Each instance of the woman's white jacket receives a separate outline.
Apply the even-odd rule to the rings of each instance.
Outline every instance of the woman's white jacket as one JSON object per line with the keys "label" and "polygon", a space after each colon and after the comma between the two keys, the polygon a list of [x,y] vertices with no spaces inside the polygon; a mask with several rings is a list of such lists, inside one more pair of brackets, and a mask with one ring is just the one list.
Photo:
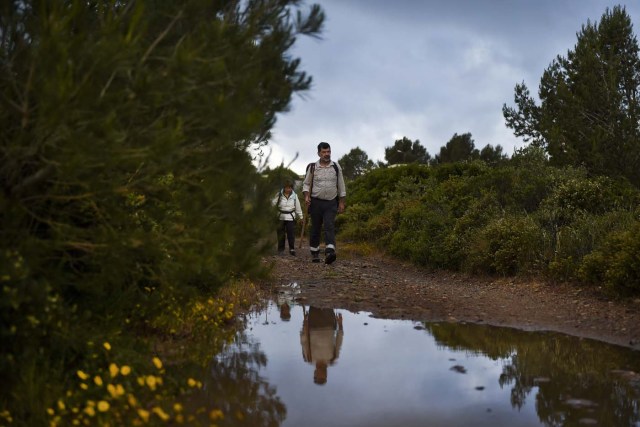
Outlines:
{"label": "woman's white jacket", "polygon": [[273,205],[276,206],[279,211],[279,219],[283,221],[294,221],[296,218],[300,220],[303,219],[302,207],[298,198],[294,190],[287,199],[282,190],[275,196],[272,202]]}

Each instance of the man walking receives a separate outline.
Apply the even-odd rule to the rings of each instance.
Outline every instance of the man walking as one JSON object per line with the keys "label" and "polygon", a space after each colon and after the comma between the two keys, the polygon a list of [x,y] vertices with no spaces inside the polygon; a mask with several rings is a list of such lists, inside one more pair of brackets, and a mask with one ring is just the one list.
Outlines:
{"label": "man walking", "polygon": [[336,260],[335,231],[335,218],[337,213],[342,213],[345,208],[346,189],[341,168],[338,163],[331,160],[331,151],[330,144],[326,142],[319,142],[318,147],[319,160],[308,165],[303,186],[303,192],[311,220],[310,247],[313,262],[320,262],[320,240],[322,228],[324,225],[325,255],[325,263],[330,264]]}

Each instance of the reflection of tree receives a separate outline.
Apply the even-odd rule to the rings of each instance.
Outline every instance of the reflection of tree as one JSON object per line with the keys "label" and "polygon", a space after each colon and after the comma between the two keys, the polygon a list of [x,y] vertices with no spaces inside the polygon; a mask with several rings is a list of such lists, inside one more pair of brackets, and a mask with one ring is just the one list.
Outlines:
{"label": "reflection of tree", "polygon": [[204,386],[208,407],[220,409],[226,416],[215,423],[220,426],[226,426],[237,425],[240,420],[242,425],[272,427],[279,426],[286,416],[286,407],[277,396],[275,387],[269,385],[260,375],[260,368],[266,366],[267,359],[264,353],[260,351],[259,343],[249,340],[245,334],[239,333],[236,337],[235,341],[231,344],[212,361],[209,367],[209,374]]}
{"label": "reflection of tree", "polygon": [[501,387],[511,385],[511,405],[519,410],[525,403],[526,397],[537,387],[536,410],[541,421],[548,426],[577,425],[582,417],[596,419],[599,425],[632,426],[640,421],[639,391],[613,371],[618,369],[639,371],[640,363],[637,352],[591,340],[579,339],[560,334],[523,332],[513,329],[491,327],[483,325],[442,323],[425,325],[438,344],[449,348],[483,354],[494,360],[502,359],[504,363],[503,370],[498,381]]}
{"label": "reflection of tree", "polygon": [[512,407],[520,409],[524,406],[526,397],[531,391],[531,387],[522,386],[527,382],[521,378],[521,374],[517,370],[515,366],[507,364],[508,365],[503,366],[503,372],[499,378],[499,384],[501,388],[513,382],[515,383],[514,387],[511,390],[511,397],[510,399]]}

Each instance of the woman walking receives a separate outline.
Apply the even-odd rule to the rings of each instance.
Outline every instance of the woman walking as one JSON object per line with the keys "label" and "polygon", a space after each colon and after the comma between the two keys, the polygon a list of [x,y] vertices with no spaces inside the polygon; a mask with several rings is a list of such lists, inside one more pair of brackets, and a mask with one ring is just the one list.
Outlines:
{"label": "woman walking", "polygon": [[301,206],[296,194],[293,190],[293,183],[289,180],[285,181],[282,189],[274,199],[273,204],[279,210],[279,224],[277,229],[278,243],[278,253],[283,255],[285,248],[285,235],[288,242],[289,250],[289,255],[295,256],[295,228],[296,220],[303,220],[303,215]]}

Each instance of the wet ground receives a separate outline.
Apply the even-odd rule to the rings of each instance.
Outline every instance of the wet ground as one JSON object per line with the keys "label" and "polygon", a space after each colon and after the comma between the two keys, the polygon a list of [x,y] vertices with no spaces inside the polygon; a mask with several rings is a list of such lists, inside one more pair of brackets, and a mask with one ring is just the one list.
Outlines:
{"label": "wet ground", "polygon": [[381,318],[434,322],[462,322],[510,327],[526,330],[556,331],[578,337],[589,338],[640,350],[640,298],[620,300],[608,295],[600,288],[547,282],[528,278],[499,278],[468,276],[464,274],[431,271],[400,262],[376,253],[364,255],[347,249],[344,245],[339,248],[337,261],[331,265],[311,263],[306,248],[298,249],[298,256],[265,256],[264,263],[273,266],[271,279],[262,284],[272,294],[294,282],[299,284],[298,302],[317,306],[369,312]]}
{"label": "wet ground", "polygon": [[533,332],[460,322],[424,322],[375,318],[369,313],[309,305],[297,302],[301,294],[299,283],[293,282],[281,288],[275,301],[270,301],[263,309],[246,315],[245,328],[212,362],[203,381],[208,399],[223,407],[225,413],[243,414],[225,418],[220,425],[285,426],[495,426],[499,425],[520,426],[561,425],[640,426],[640,358],[637,351],[628,348],[551,332]]}

